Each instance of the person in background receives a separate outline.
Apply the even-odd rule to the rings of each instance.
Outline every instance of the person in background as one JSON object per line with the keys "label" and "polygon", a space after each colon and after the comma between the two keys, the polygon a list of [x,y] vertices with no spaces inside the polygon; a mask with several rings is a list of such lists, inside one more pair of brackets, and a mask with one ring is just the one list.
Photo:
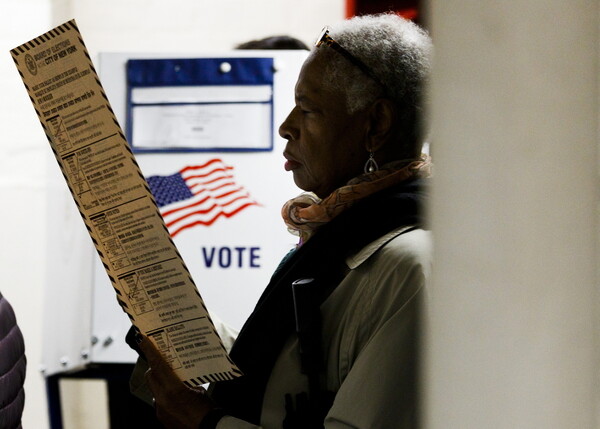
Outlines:
{"label": "person in background", "polygon": [[17,324],[15,314],[10,304],[0,292],[0,429],[21,429],[21,418],[24,406],[25,396],[23,387],[26,373],[26,360],[23,336]]}
{"label": "person in background", "polygon": [[352,429],[419,428],[419,396],[420,334],[425,290],[431,267],[431,238],[424,221],[423,210],[431,164],[429,156],[422,153],[423,133],[421,122],[423,90],[430,68],[432,47],[430,38],[418,25],[392,14],[356,17],[323,31],[302,67],[295,89],[296,105],[280,127],[280,135],[286,140],[285,169],[291,172],[296,185],[308,193],[292,199],[283,207],[282,216],[288,228],[299,236],[299,245],[281,263],[233,345],[230,356],[245,375],[236,379],[211,385],[209,391],[187,388],[177,377],[148,338],[140,336],[137,341],[150,366],[144,377],[153,395],[157,416],[167,428],[270,429]]}
{"label": "person in background", "polygon": [[249,50],[253,49],[262,50],[276,49],[274,50],[309,50],[308,46],[300,40],[290,36],[284,35],[272,36],[261,39],[253,40],[242,43],[236,46],[235,49]]}

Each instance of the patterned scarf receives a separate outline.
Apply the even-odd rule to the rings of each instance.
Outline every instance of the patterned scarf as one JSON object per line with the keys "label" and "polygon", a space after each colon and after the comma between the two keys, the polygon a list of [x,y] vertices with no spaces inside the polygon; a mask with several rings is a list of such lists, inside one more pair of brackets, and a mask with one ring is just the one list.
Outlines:
{"label": "patterned scarf", "polygon": [[431,157],[422,153],[418,159],[410,161],[405,160],[397,161],[387,164],[377,171],[360,175],[350,180],[347,185],[337,189],[322,201],[314,193],[304,193],[299,196],[288,201],[282,208],[282,216],[290,233],[300,236],[299,247],[314,234],[318,228],[327,223],[362,199],[382,190],[413,178],[425,178],[431,176]]}

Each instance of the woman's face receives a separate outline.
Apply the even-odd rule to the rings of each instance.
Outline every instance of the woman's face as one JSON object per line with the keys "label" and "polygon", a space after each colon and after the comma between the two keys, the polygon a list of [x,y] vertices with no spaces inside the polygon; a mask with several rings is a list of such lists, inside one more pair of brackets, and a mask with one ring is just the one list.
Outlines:
{"label": "woman's face", "polygon": [[345,101],[343,94],[323,89],[322,84],[325,67],[324,59],[317,54],[306,62],[302,68],[295,89],[295,106],[279,129],[279,134],[288,141],[284,153],[286,160],[285,169],[292,172],[296,185],[306,191],[311,191],[321,198],[328,196],[334,190],[344,185],[352,178],[360,174],[368,157],[365,142],[367,127],[366,113],[360,112],[350,115],[346,111]]}

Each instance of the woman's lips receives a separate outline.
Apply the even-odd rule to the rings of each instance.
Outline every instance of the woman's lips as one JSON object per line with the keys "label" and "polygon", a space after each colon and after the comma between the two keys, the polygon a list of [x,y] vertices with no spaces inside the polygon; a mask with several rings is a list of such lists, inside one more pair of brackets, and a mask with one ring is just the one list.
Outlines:
{"label": "woman's lips", "polygon": [[290,171],[300,167],[301,164],[300,163],[296,161],[291,159],[287,159],[284,165],[284,167],[286,171]]}

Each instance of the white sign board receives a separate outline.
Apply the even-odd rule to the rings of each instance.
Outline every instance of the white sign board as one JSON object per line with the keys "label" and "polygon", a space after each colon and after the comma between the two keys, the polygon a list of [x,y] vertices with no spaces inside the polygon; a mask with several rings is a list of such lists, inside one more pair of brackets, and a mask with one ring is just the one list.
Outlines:
{"label": "white sign board", "polygon": [[[98,62],[101,80],[118,119],[124,125],[133,147],[142,172],[148,181],[175,242],[211,314],[236,330],[241,328],[282,257],[296,244],[297,238],[288,233],[280,216],[281,205],[301,191],[293,184],[292,176],[284,171],[282,154],[284,142],[278,135],[278,127],[293,107],[295,82],[306,51],[233,51],[224,54],[194,55],[101,54]],[[233,84],[219,88],[209,85],[133,88],[128,87],[127,72],[130,60],[218,59],[221,66],[224,58],[270,58],[274,67],[272,90],[263,85],[240,86],[237,93]],[[130,323],[118,306],[101,264],[94,258],[91,336],[95,339],[90,358],[93,362],[132,362],[136,356],[122,341]],[[246,117],[259,118],[249,122]],[[235,61],[227,61],[235,68]]]}

